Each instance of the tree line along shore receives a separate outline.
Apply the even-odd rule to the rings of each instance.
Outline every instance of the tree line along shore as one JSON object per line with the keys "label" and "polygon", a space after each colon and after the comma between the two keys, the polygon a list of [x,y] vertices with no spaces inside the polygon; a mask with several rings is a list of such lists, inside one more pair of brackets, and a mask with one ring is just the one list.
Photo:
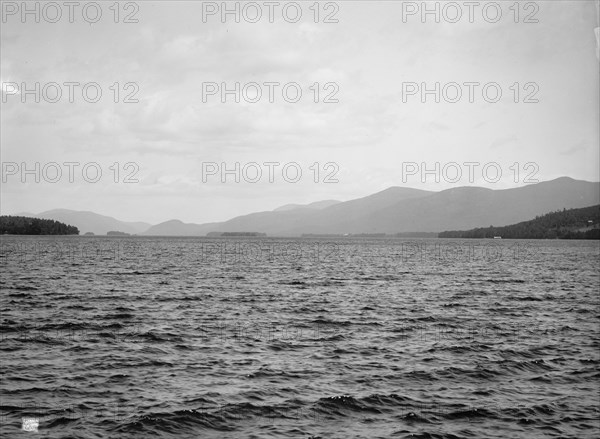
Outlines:
{"label": "tree line along shore", "polygon": [[[453,238],[465,238],[483,239],[493,238],[516,239],[600,239],[600,204],[588,207],[575,209],[565,209],[540,216],[536,216],[535,219],[501,227],[490,226],[461,231],[446,231],[439,233],[421,234],[399,233],[395,235],[377,234],[305,235],[302,237],[346,237],[350,238],[363,237],[378,237],[382,238],[393,237],[417,237],[413,235],[428,235],[424,237]],[[55,220],[6,215],[0,217],[0,234],[23,235],[79,235],[79,228]],[[267,237],[265,233],[243,232],[213,232],[206,236],[211,237]],[[129,236],[128,233],[114,231],[106,233],[109,236]],[[93,235],[91,232],[85,235]]]}

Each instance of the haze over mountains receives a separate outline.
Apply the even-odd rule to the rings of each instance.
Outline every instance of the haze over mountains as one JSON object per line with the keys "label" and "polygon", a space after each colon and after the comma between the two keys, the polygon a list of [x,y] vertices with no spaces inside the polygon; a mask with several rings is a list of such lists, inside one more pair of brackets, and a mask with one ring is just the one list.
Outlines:
{"label": "haze over mountains", "polygon": [[341,201],[333,200],[325,200],[323,201],[319,201],[304,205],[296,204],[288,204],[275,209],[273,211],[286,211],[303,208],[308,209],[322,209],[337,204],[341,203]]}
{"label": "haze over mountains", "polygon": [[147,230],[151,227],[151,224],[143,222],[126,222],[120,221],[114,218],[87,211],[78,211],[66,209],[54,209],[37,214],[25,213],[20,213],[16,215],[47,219],[52,219],[78,228],[81,234],[88,232],[105,235],[108,231],[119,231],[134,234],[140,234]]}
{"label": "haze over mountains", "polygon": [[90,232],[104,234],[111,229],[130,233],[157,236],[203,236],[210,232],[261,232],[273,236],[299,236],[303,234],[338,234],[422,232],[439,232],[447,230],[463,230],[480,227],[509,225],[557,210],[586,207],[600,203],[600,183],[583,181],[563,177],[554,180],[511,189],[498,190],[476,187],[461,187],[435,192],[409,188],[393,187],[365,197],[343,202],[329,200],[303,205],[286,205],[271,211],[254,213],[218,223],[196,224],[172,220],[152,226],[142,222],[122,222],[112,218],[88,212],[81,212],[59,209],[28,216],[53,219],[78,227],[81,233]]}

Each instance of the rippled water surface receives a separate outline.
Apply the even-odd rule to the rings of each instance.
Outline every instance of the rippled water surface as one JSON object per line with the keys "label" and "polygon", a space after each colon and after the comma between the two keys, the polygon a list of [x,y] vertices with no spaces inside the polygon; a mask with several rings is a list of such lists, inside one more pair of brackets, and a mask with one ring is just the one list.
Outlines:
{"label": "rippled water surface", "polygon": [[447,240],[326,240],[56,237],[3,237],[1,257],[0,407],[1,437],[311,437],[534,438],[551,437],[600,438],[599,243],[574,241]]}

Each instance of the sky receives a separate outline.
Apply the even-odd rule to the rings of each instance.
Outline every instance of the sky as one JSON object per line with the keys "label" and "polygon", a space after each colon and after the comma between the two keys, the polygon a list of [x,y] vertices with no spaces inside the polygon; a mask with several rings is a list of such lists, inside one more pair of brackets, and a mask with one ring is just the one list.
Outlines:
{"label": "sky", "polygon": [[45,2],[27,2],[29,9],[40,12],[22,15],[21,2],[2,2],[0,139],[2,168],[1,214],[43,211],[58,208],[92,211],[122,220],[157,223],[175,218],[196,223],[218,221],[253,212],[271,210],[289,203],[308,203],[325,199],[350,200],[398,185],[435,191],[470,185],[502,190],[564,176],[599,182],[599,64],[597,46],[598,8],[595,1],[562,1],[512,2],[480,2],[471,12],[464,2],[428,2],[426,7],[440,12],[422,15],[421,2],[377,1],[295,2],[279,2],[271,12],[265,2],[228,2],[228,9],[239,8],[239,24],[234,13],[221,16],[221,2],[140,1],[136,2],[98,2],[99,10],[83,1],[71,12],[61,1],[47,7]]}

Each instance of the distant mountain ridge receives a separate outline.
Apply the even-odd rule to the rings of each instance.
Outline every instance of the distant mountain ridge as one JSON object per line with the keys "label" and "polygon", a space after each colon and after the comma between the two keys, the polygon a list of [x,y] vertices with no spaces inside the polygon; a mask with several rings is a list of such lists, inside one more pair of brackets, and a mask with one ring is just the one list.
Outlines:
{"label": "distant mountain ridge", "polygon": [[143,222],[128,222],[120,221],[112,217],[102,215],[88,211],[78,211],[66,209],[54,209],[37,214],[25,213],[19,215],[43,219],[49,219],[72,225],[78,228],[81,233],[91,232],[97,235],[104,235],[110,231],[118,231],[133,234],[140,234],[150,228],[151,224]]}
{"label": "distant mountain ridge", "polygon": [[348,234],[381,233],[392,234],[410,232],[440,232],[446,230],[459,230],[492,225],[501,226],[528,220],[538,215],[565,208],[580,208],[600,203],[600,183],[580,181],[565,177],[558,179],[511,189],[496,190],[478,187],[459,187],[436,192],[407,188],[395,187],[364,197],[336,204],[320,210],[298,209],[289,211],[261,212],[237,217],[225,222],[204,227],[198,232],[230,232],[244,230],[266,233],[271,236],[300,236],[304,234]]}
{"label": "distant mountain ridge", "polygon": [[175,220],[170,220],[151,227],[145,231],[144,235],[161,236],[204,236],[212,230],[211,225],[214,223],[200,225],[191,223],[183,223],[182,221],[174,219]]}
{"label": "distant mountain ridge", "polygon": [[331,206],[337,204],[341,203],[341,201],[335,200],[322,200],[324,201],[319,201],[303,205],[297,204],[288,204],[275,209],[272,211],[286,211],[305,208],[310,209],[323,209]]}
{"label": "distant mountain ridge", "polygon": [[392,234],[414,232],[439,233],[446,230],[467,230],[480,227],[503,226],[530,220],[546,213],[564,209],[581,208],[600,204],[600,183],[575,180],[566,176],[553,180],[511,189],[492,189],[477,187],[459,187],[435,192],[410,188],[394,187],[363,197],[343,202],[328,200],[302,205],[285,205],[272,211],[258,212],[236,217],[227,221],[201,224],[187,223],[174,219],[153,226],[147,223],[122,222],[112,218],[88,212],[81,212],[59,209],[38,214],[34,217],[52,219],[76,226],[82,233],[89,232],[104,234],[110,230],[154,236],[206,236],[209,232],[221,233],[230,232],[265,233],[270,236],[300,236],[304,234],[322,235],[357,234]]}

